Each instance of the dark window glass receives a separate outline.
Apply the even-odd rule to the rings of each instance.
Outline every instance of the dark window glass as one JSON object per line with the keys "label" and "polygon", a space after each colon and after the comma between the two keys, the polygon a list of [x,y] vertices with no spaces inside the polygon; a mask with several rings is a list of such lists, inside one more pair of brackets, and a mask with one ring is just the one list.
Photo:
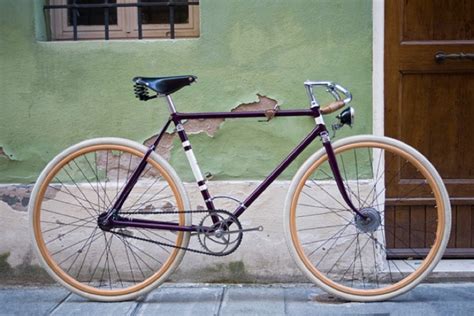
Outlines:
{"label": "dark window glass", "polygon": [[[77,10],[77,25],[89,26],[96,25],[105,25],[105,8],[82,8]],[[109,25],[117,25],[117,8],[109,8]],[[75,0],[76,4],[101,4],[105,3],[105,0]],[[73,10],[68,8],[68,25],[71,26],[73,25]],[[115,4],[117,0],[109,0],[108,3]],[[68,0],[68,4],[73,4],[74,0]]]}
{"label": "dark window glass", "polygon": [[[169,24],[169,6],[157,6],[155,7],[142,7],[142,24]],[[184,24],[189,23],[189,13],[188,6],[175,6],[174,15],[174,20],[175,24]],[[141,0],[141,2],[169,2],[169,0]],[[187,0],[175,0],[175,2],[187,2]]]}

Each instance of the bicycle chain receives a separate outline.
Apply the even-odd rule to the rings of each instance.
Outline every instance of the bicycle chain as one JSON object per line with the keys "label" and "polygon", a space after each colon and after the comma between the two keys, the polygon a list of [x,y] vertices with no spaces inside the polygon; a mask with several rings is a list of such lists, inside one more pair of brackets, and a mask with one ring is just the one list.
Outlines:
{"label": "bicycle chain", "polygon": [[[149,239],[144,238],[135,236],[131,236],[127,234],[114,231],[109,231],[110,233],[128,238],[139,240],[163,246],[179,249],[196,253],[201,254],[219,257],[222,256],[228,255],[234,252],[237,248],[232,251],[233,252],[226,253],[222,255],[218,254],[191,248],[178,246],[171,244]],[[185,211],[174,211],[152,212],[119,212],[120,215],[135,215],[139,214],[143,215],[170,214],[186,214],[191,213],[189,214],[198,213],[222,213],[231,217],[233,217],[237,220],[233,214],[227,211],[223,210],[189,210]]]}

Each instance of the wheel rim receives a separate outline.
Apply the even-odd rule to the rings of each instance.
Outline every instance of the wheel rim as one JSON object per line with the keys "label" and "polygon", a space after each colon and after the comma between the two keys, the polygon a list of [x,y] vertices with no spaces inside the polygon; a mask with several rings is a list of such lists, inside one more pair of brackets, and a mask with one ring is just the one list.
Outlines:
{"label": "wheel rim", "polygon": [[[349,186],[351,199],[356,206],[363,205],[369,210],[370,206],[367,198],[355,199],[355,195],[364,190],[360,185],[354,186],[352,177],[347,169],[349,158],[344,164],[344,155],[353,151],[358,152],[369,147],[378,149],[380,153],[373,149],[367,152],[368,160],[373,160],[371,165],[372,175],[365,178],[379,179],[374,175],[376,155],[384,156],[377,162],[389,161],[385,156],[397,155],[408,163],[414,165],[419,173],[426,181],[432,190],[432,198],[436,203],[437,227],[431,236],[432,246],[415,268],[413,261],[405,260],[401,262],[414,269],[406,273],[406,267],[397,266],[396,260],[385,260],[383,257],[390,253],[385,247],[386,234],[390,232],[384,228],[385,202],[383,203],[384,209],[378,208],[379,213],[382,213],[382,222],[378,234],[385,243],[380,243],[380,238],[374,241],[373,236],[366,237],[373,228],[366,228],[369,232],[363,232],[362,226],[356,227],[356,217],[350,212],[337,191],[327,190],[332,186],[319,181],[309,181],[312,187],[319,189],[318,194],[307,194],[308,180],[321,169],[320,174],[328,178],[333,177],[328,166],[327,155],[323,155],[309,167],[300,180],[291,201],[290,208],[290,231],[292,242],[299,257],[311,274],[325,285],[340,292],[358,296],[376,296],[392,293],[413,283],[428,269],[439,251],[444,233],[445,218],[441,192],[430,172],[417,160],[411,155],[395,146],[377,142],[366,141],[357,143],[347,144],[335,149],[337,158],[346,187]],[[363,282],[360,284],[360,275],[368,281],[369,275],[365,276],[363,271],[364,261],[369,255],[361,242],[374,243],[372,270],[376,285]],[[375,188],[373,194],[376,205],[390,189],[387,179],[383,175],[381,187],[380,180],[371,181],[366,191],[368,197],[371,188]],[[320,225],[312,228],[325,229],[328,238],[315,239],[314,229],[311,235],[312,240],[308,239],[310,229],[309,223],[316,218]],[[338,206],[329,211],[329,216],[336,217],[342,224],[325,225],[324,216],[328,217],[328,208],[326,204],[329,199]],[[320,211],[311,213],[303,210],[301,197],[311,201]],[[351,266],[350,262],[344,265],[340,257],[348,257],[348,249],[354,250],[352,255],[356,260],[360,258],[359,269],[357,262]],[[337,244],[339,251],[337,257],[334,255],[336,248],[332,248],[331,244]],[[330,265],[321,263],[334,256]],[[422,184],[413,194],[420,190],[426,194]],[[415,249],[416,256],[422,256],[421,251]],[[356,178],[356,183],[361,183],[364,178]],[[376,279],[380,272],[384,278]],[[316,201],[322,197],[323,204]],[[364,169],[356,164],[355,168]],[[397,164],[397,158],[392,161]],[[407,201],[412,195],[407,195]],[[366,239],[360,240],[361,235]],[[346,229],[351,226],[352,231]],[[398,273],[398,278],[393,277]],[[343,202],[335,202],[336,199]],[[381,268],[385,263],[385,269]],[[377,196],[380,192],[384,193]]]}
{"label": "wheel rim", "polygon": [[[138,292],[154,283],[168,271],[179,253],[177,248],[166,248],[103,231],[97,227],[97,216],[113,204],[115,198],[143,156],[143,152],[126,146],[111,144],[102,144],[82,148],[61,159],[48,173],[40,185],[34,207],[33,219],[34,235],[38,249],[44,261],[57,277],[68,285],[85,293],[102,296],[120,296]],[[178,189],[167,171],[153,159],[148,158],[148,164],[121,210],[131,213],[147,211],[184,211],[183,200]],[[151,231],[126,228],[122,233],[143,238],[148,238],[181,246],[184,239],[184,232]],[[184,213],[172,215],[127,215],[152,220],[158,217],[162,220],[171,221],[184,225],[185,221]],[[66,207],[74,212],[62,213]],[[69,194],[69,200],[63,197]],[[120,273],[127,269],[129,273]],[[96,259],[88,259],[94,255]],[[85,171],[85,165],[90,171]]]}

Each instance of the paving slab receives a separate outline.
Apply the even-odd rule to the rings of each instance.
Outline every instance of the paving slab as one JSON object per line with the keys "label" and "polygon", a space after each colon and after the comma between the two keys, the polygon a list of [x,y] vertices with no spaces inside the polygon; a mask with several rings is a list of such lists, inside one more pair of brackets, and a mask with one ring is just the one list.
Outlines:
{"label": "paving slab", "polygon": [[327,299],[328,295],[322,291],[316,288],[289,288],[285,289],[285,298],[287,315],[395,315],[407,316],[414,315],[474,315],[474,284],[423,284],[407,293],[389,301],[368,303],[348,302],[336,299]]}
{"label": "paving slab", "polygon": [[98,315],[102,316],[115,315],[131,315],[137,306],[139,302],[137,301],[115,302],[94,302],[81,297],[74,294],[71,294],[68,298],[52,311],[51,315]]}
{"label": "paving slab", "polygon": [[228,287],[225,290],[220,312],[221,315],[270,315],[274,316],[281,315],[285,315],[284,288],[258,287]]}
{"label": "paving slab", "polygon": [[63,301],[71,293],[63,288],[55,287],[9,287],[0,289],[0,314],[5,315],[46,315]]}
{"label": "paving slab", "polygon": [[220,286],[215,287],[180,287],[176,288],[168,287],[162,287],[157,289],[150,293],[136,311],[136,315],[216,315],[218,314],[224,287]]}

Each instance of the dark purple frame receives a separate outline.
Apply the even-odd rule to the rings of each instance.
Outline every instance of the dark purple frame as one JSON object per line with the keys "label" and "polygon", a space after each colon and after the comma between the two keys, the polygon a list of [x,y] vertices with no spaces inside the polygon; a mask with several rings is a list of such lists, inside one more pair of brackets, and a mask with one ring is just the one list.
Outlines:
{"label": "dark purple frame", "polygon": [[[217,112],[185,113],[173,112],[167,122],[161,130],[156,140],[149,148],[138,167],[133,174],[107,216],[110,220],[110,224],[115,227],[133,227],[193,232],[198,230],[195,225],[187,226],[181,226],[176,223],[128,218],[112,215],[117,214],[136,183],[147,164],[146,160],[156,147],[172,121],[176,127],[180,126],[182,120],[205,119],[210,119],[221,118],[225,119],[236,118],[254,118],[267,117],[267,111],[246,111],[244,112]],[[307,147],[316,137],[320,136],[328,156],[329,163],[339,190],[344,200],[352,211],[365,218],[353,205],[345,189],[332,146],[328,136],[327,130],[325,124],[318,124],[261,183],[232,213],[238,218],[269,186]],[[287,117],[308,116],[317,119],[321,114],[318,106],[310,109],[284,110],[278,110],[273,112],[275,117]],[[216,210],[207,188],[200,191],[209,210]],[[186,132],[177,128],[179,136],[182,142],[189,141]],[[198,186],[204,185],[206,183],[199,181]],[[192,146],[188,146],[185,150],[189,150]]]}

